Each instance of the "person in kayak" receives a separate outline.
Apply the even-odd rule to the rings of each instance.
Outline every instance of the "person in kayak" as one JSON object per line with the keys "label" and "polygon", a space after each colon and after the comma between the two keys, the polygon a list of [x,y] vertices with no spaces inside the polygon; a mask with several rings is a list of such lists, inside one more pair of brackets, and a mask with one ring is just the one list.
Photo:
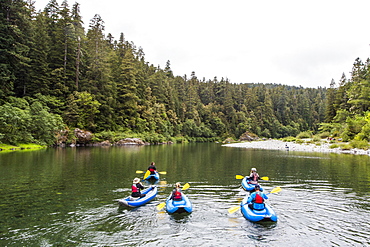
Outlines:
{"label": "person in kayak", "polygon": [[151,163],[147,170],[151,171],[150,172],[150,174],[155,174],[157,171],[157,169],[155,165],[155,162],[151,162]]}
{"label": "person in kayak", "polygon": [[171,199],[175,201],[181,201],[182,199],[181,184],[178,182],[177,182],[171,196]]}
{"label": "person in kayak", "polygon": [[258,184],[258,180],[260,179],[259,173],[258,175],[256,168],[251,168],[251,172],[249,176],[249,180],[248,178],[249,182],[247,183],[254,184]]}
{"label": "person in kayak", "polygon": [[265,207],[265,203],[263,202],[267,199],[268,199],[267,195],[261,192],[260,190],[260,186],[256,184],[255,188],[255,192],[252,193],[248,198],[247,203],[249,207],[250,208],[254,210],[263,210]]}
{"label": "person in kayak", "polygon": [[131,188],[132,188],[132,192],[131,196],[134,197],[139,197],[141,198],[146,196],[145,194],[141,194],[140,189],[144,189],[143,185],[140,183],[140,179],[139,178],[135,178],[133,181],[133,184]]}

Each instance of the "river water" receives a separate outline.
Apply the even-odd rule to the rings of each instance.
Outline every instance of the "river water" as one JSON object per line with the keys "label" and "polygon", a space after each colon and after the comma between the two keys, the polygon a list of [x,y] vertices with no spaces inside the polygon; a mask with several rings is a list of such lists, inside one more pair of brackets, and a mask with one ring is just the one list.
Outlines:
{"label": "river water", "polygon": [[[0,246],[370,246],[370,216],[370,157],[341,154],[331,154],[260,150],[230,147],[224,147],[220,144],[210,143],[206,144],[182,144],[153,146],[53,148],[37,151],[0,153]],[[236,174],[247,175],[251,167],[257,167],[260,176],[269,176],[269,181],[260,181],[266,193],[278,186],[282,188],[281,192],[269,195],[268,202],[279,216],[277,223],[251,223],[238,211],[230,215],[226,209],[238,205],[247,194],[241,187],[241,180],[234,179]],[[144,174],[136,174],[136,169],[145,171],[151,161],[155,161],[159,171],[166,171],[167,175],[161,175],[158,197],[145,206],[133,209],[120,208],[115,200],[129,195],[133,178]],[[168,215],[164,210],[157,212],[156,205],[165,201],[176,182],[189,183],[191,187],[185,192],[193,203],[193,213],[185,215]]]}

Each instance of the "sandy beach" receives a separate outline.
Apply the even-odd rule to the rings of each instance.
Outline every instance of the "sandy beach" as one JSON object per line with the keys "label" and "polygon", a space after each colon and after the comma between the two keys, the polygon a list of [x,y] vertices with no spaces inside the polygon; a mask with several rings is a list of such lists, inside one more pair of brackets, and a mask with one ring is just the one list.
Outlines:
{"label": "sandy beach", "polygon": [[370,150],[356,149],[347,150],[343,150],[339,148],[329,148],[332,143],[321,143],[321,145],[311,144],[305,143],[299,144],[292,142],[286,142],[278,140],[267,140],[265,141],[257,141],[237,143],[224,144],[223,146],[232,147],[246,148],[259,149],[280,150],[285,151],[296,151],[311,152],[334,153],[340,153],[360,155],[370,155]]}

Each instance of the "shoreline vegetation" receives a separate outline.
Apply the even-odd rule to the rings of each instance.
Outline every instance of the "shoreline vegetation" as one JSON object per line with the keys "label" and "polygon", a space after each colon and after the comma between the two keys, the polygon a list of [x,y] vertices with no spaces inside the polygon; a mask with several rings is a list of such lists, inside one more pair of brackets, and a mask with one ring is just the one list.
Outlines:
{"label": "shoreline vegetation", "polygon": [[370,150],[350,147],[348,143],[333,142],[328,140],[324,139],[319,142],[312,142],[312,140],[308,139],[298,143],[296,142],[270,139],[268,140],[254,141],[234,143],[228,143],[221,146],[242,148],[259,149],[277,150],[288,151],[295,151],[310,152],[333,153],[351,154],[358,155],[370,155]]}
{"label": "shoreline vegetation", "polygon": [[0,143],[0,150],[1,152],[12,151],[21,151],[19,150],[27,151],[36,150],[46,148],[48,147],[46,146],[35,144],[19,144],[13,145]]}
{"label": "shoreline vegetation", "polygon": [[[312,139],[306,139],[298,141],[291,141],[270,139],[268,140],[259,140],[230,143],[223,144],[222,146],[229,147],[272,150],[291,151],[312,152],[345,154],[364,155],[370,155],[370,150],[366,149],[356,148],[351,147],[349,143],[337,142],[330,140],[323,139],[318,142],[313,142]],[[46,146],[35,144],[19,144],[13,145],[0,143],[0,152],[21,151],[30,151],[49,148]],[[114,144],[109,143],[98,143],[87,145],[60,145],[60,147],[96,146],[109,146],[132,145],[151,145],[151,144],[142,142],[139,138],[126,138],[126,139]],[[165,144],[171,144],[174,142],[168,142]]]}

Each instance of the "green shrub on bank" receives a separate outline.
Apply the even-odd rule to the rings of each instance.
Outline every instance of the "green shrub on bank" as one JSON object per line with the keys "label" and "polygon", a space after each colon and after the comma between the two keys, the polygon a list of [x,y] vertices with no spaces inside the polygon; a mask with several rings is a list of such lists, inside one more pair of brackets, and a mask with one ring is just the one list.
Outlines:
{"label": "green shrub on bank", "polygon": [[171,141],[175,143],[187,143],[189,142],[188,139],[182,136],[178,136],[174,137],[171,137]]}
{"label": "green shrub on bank", "polygon": [[349,144],[341,144],[339,145],[342,150],[351,150],[353,147]]}
{"label": "green shrub on bank", "polygon": [[298,134],[296,138],[301,139],[311,138],[312,134],[310,132],[306,131],[304,132],[302,132]]}
{"label": "green shrub on bank", "polygon": [[319,134],[319,136],[321,139],[325,139],[329,137],[330,135],[331,134],[327,131],[324,132]]}
{"label": "green shrub on bank", "polygon": [[45,148],[47,147],[44,145],[35,144],[31,143],[27,144],[17,144],[13,145],[0,143],[0,150],[6,151],[21,150],[31,150]]}
{"label": "green shrub on bank", "polygon": [[142,138],[143,141],[149,143],[155,144],[164,143],[168,141],[168,139],[162,135],[154,132],[153,133],[149,133],[147,134],[143,137]]}
{"label": "green shrub on bank", "polygon": [[295,142],[297,139],[296,138],[292,136],[290,136],[283,138],[282,141],[287,142]]}
{"label": "green shrub on bank", "polygon": [[305,142],[304,140],[298,139],[296,141],[297,144],[301,144]]}
{"label": "green shrub on bank", "polygon": [[321,138],[322,139],[319,135],[314,135],[312,139],[314,143],[315,142],[321,142]]}
{"label": "green shrub on bank", "polygon": [[331,149],[337,148],[340,146],[337,144],[333,144],[328,147]]}
{"label": "green shrub on bank", "polygon": [[369,143],[365,140],[360,141],[358,140],[352,140],[351,142],[350,140],[350,145],[354,148],[362,149],[367,150],[369,147]]}

